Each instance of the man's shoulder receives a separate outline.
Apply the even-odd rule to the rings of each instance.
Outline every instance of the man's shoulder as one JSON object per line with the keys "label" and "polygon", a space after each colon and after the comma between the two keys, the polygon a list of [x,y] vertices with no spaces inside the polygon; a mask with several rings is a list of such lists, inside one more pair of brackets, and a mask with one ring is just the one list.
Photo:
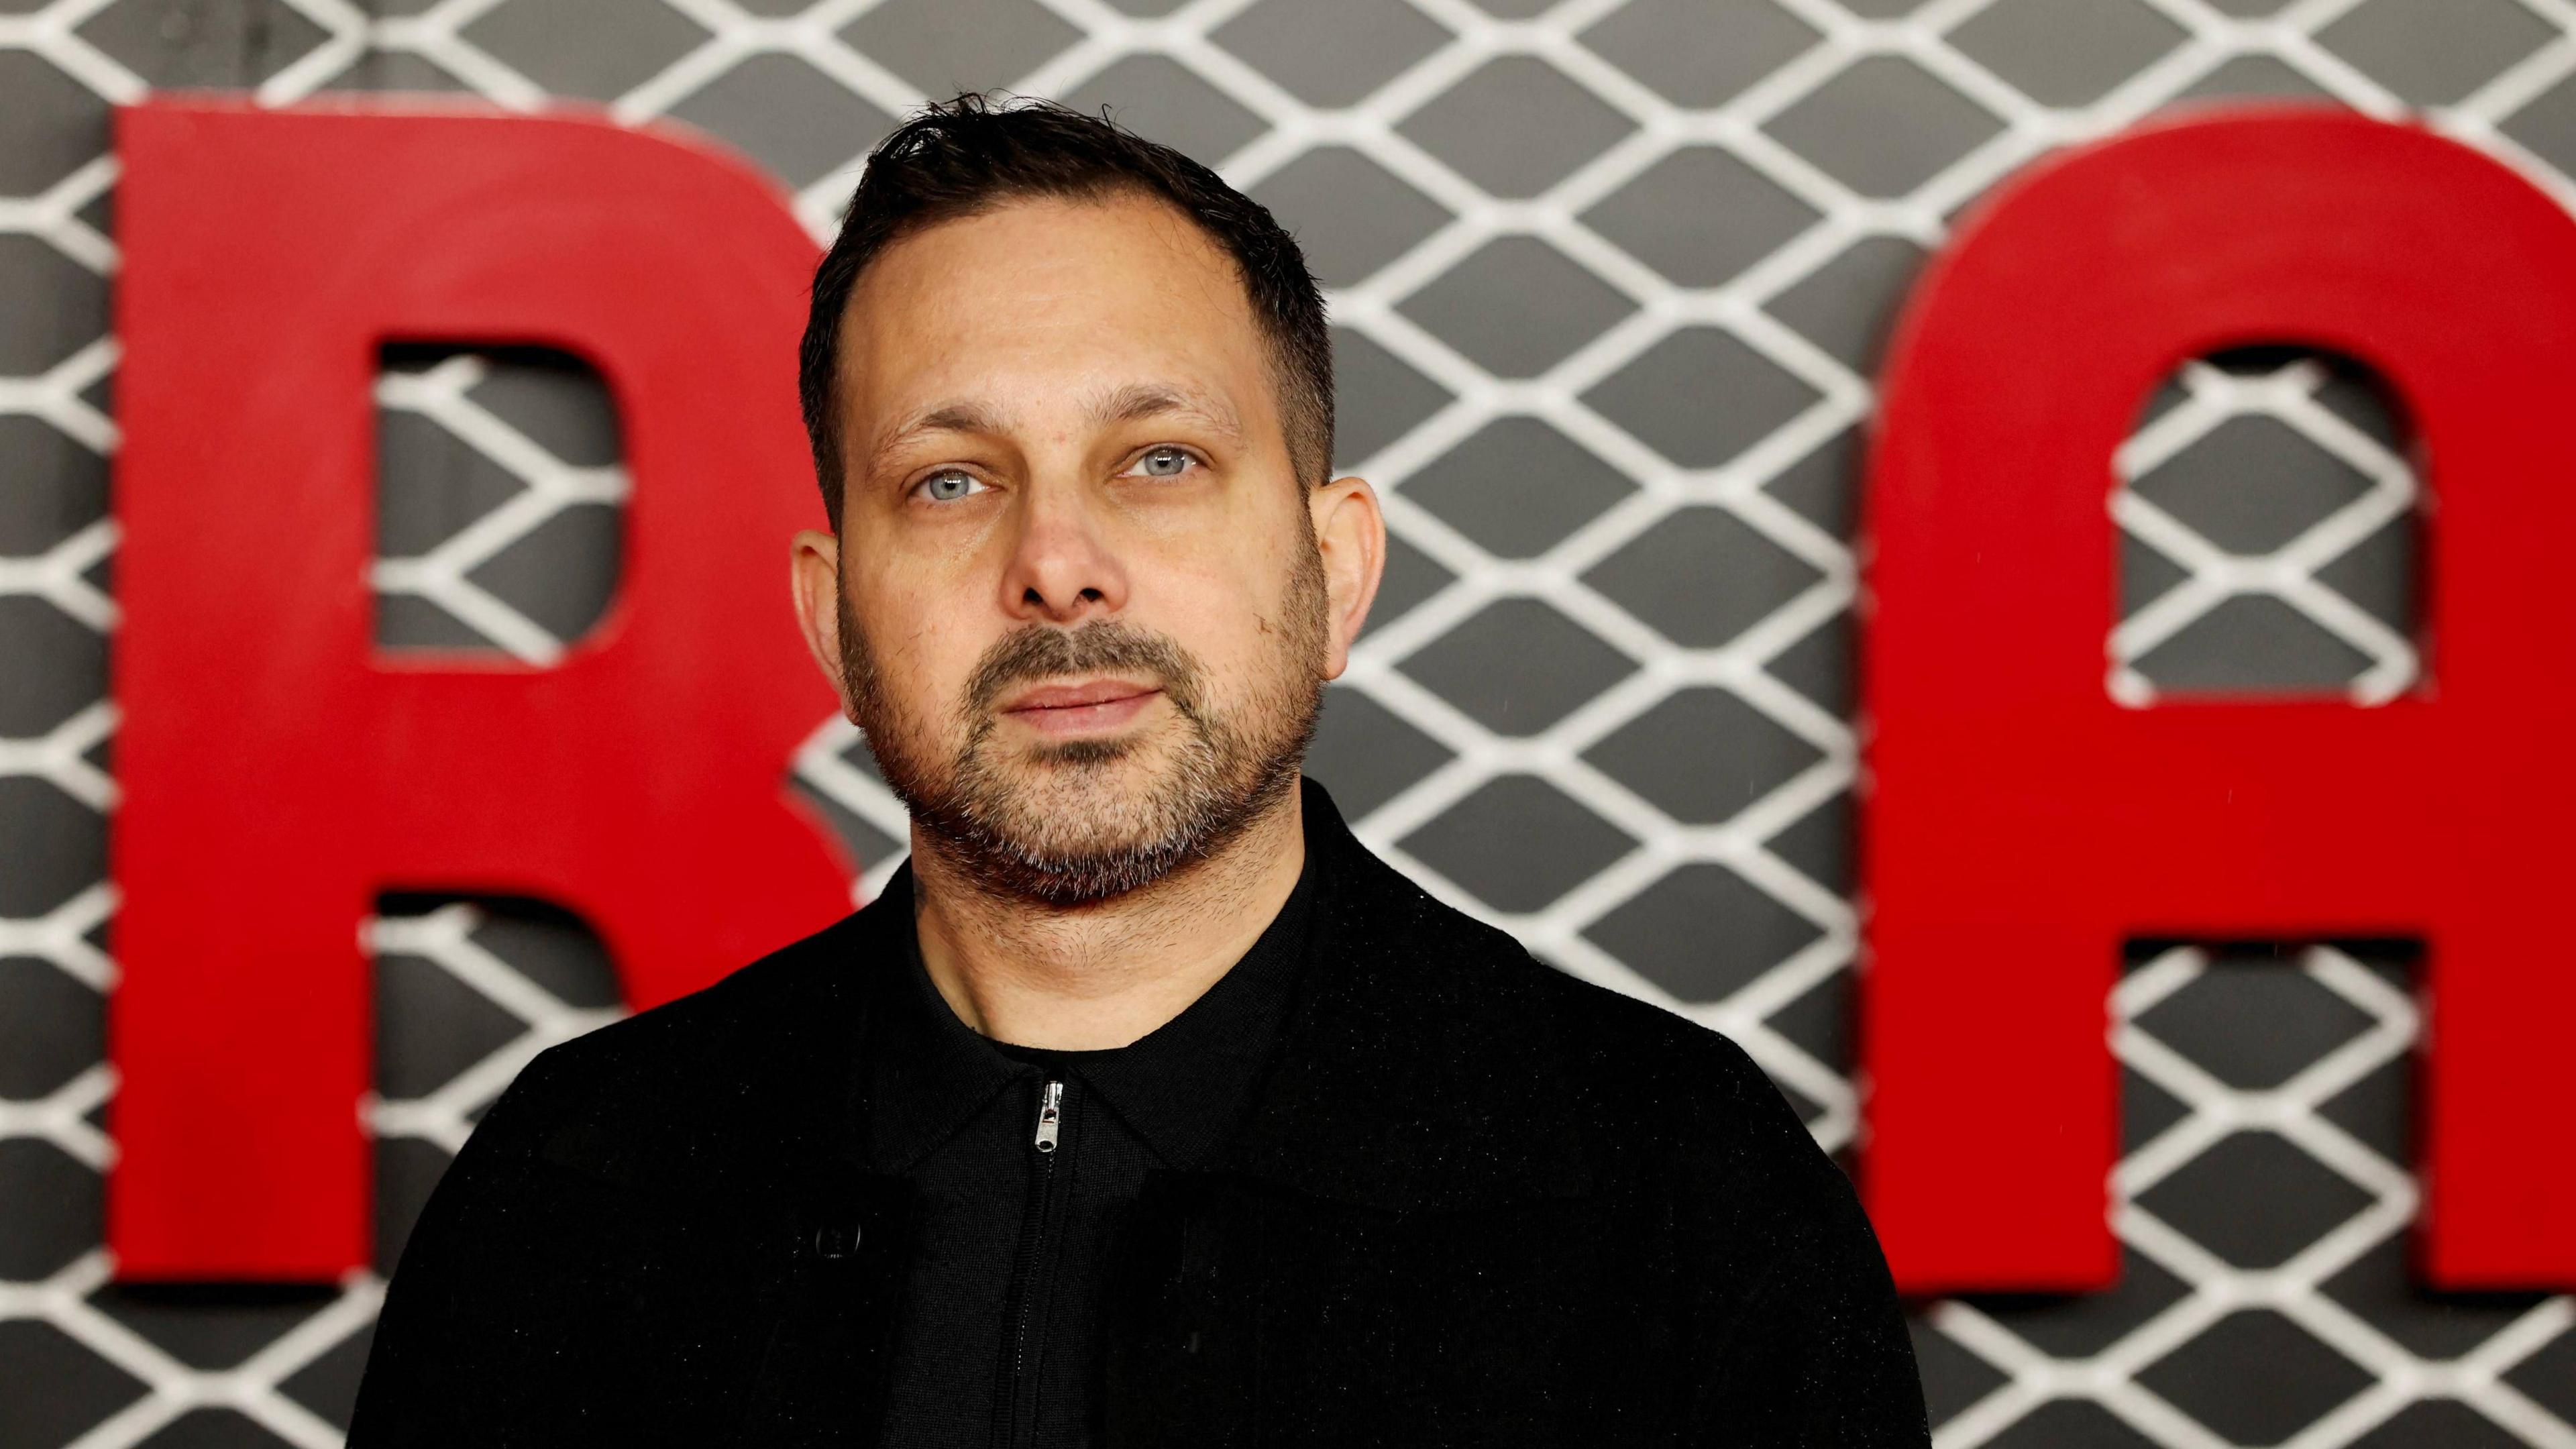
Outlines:
{"label": "man's shoulder", "polygon": [[814,1089],[813,1073],[849,1063],[857,992],[884,963],[869,939],[864,912],[854,912],[699,989],[542,1050],[525,1066],[477,1130],[488,1151],[540,1156],[600,1176],[640,1184],[656,1161],[715,1168],[783,1124],[778,1119]]}

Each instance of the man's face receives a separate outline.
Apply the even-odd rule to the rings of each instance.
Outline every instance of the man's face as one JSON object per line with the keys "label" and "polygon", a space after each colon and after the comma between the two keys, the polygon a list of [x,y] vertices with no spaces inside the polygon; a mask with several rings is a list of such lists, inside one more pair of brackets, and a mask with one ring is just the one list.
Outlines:
{"label": "man's face", "polygon": [[[1344,547],[1329,578],[1315,528],[1352,535],[1335,506],[1367,488],[1353,479],[1311,491],[1290,466],[1268,345],[1229,256],[1178,213],[1155,201],[1123,197],[1094,202],[1019,200],[912,235],[881,252],[853,293],[842,338],[843,517],[826,634],[819,632],[820,553],[800,547],[800,604],[886,779],[942,856],[992,889],[1064,906],[1119,895],[1217,849],[1293,787],[1327,679],[1338,673],[1375,581],[1379,547],[1373,498],[1361,497],[1366,550]],[[1365,551],[1365,588],[1345,581]]]}

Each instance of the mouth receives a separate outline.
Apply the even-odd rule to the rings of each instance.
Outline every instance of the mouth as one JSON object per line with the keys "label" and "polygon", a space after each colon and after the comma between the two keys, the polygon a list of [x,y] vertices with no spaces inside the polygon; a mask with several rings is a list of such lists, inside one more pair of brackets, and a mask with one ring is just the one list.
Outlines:
{"label": "mouth", "polygon": [[1078,684],[1045,686],[1020,693],[1002,708],[1001,714],[1051,736],[1085,733],[1124,725],[1141,713],[1162,691],[1155,687],[1122,680],[1101,680]]}

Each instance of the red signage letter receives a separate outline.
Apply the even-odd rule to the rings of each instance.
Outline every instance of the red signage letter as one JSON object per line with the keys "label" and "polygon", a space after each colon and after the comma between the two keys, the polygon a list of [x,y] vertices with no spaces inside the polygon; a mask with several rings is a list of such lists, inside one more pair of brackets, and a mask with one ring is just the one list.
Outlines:
{"label": "red signage letter", "polygon": [[[357,1107],[371,1080],[368,976],[357,933],[378,892],[396,887],[537,895],[577,911],[601,932],[639,1009],[691,990],[849,909],[849,869],[826,830],[782,788],[790,755],[833,704],[796,635],[786,583],[788,534],[821,518],[794,404],[794,355],[815,248],[748,168],[693,148],[586,119],[304,111],[158,102],[120,114],[118,593],[114,950],[122,971],[110,1022],[117,1070],[109,1235],[125,1277],[322,1278],[368,1262],[369,1160]],[[373,542],[373,377],[380,343],[394,339],[543,344],[583,356],[603,375],[622,414],[632,483],[620,591],[601,627],[550,670],[455,659],[411,663],[374,654],[367,577]]]}
{"label": "red signage letter", "polygon": [[[2576,818],[2576,628],[2570,627],[2565,544],[2576,532],[2576,434],[2561,411],[2576,394],[2576,220],[2496,162],[2422,130],[2331,114],[2275,110],[2156,126],[2037,168],[1987,205],[1918,288],[1892,351],[1870,481],[1871,605],[1864,664],[1868,747],[1865,1193],[1901,1283],[1909,1290],[2102,1287],[2117,1274],[2107,1211],[2120,1088],[2105,1035],[2124,937],[2412,936],[2426,942],[2430,1010],[2424,1269],[2446,1287],[2576,1288],[2576,974],[2566,942],[2567,824]],[[2153,386],[2190,357],[2256,341],[2306,343],[2359,358],[2392,382],[2429,451],[2428,685],[2384,709],[2286,700],[2117,706],[2105,691],[2115,562],[2111,458]]]}

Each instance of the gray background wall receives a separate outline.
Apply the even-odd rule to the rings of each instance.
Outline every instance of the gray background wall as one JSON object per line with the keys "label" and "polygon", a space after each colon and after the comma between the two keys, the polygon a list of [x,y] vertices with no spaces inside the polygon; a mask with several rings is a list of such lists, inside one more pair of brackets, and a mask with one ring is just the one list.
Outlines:
{"label": "gray background wall", "polygon": [[[371,1273],[333,1289],[118,1289],[100,1243],[104,1020],[115,709],[103,686],[114,630],[113,197],[106,107],[159,87],[243,87],[274,103],[331,91],[464,90],[517,109],[568,96],[714,134],[775,172],[824,235],[869,144],[912,104],[960,86],[1005,86],[1098,106],[1219,166],[1296,226],[1333,294],[1342,372],[1342,462],[1380,484],[1396,539],[1387,587],[1310,764],[1371,843],[1442,896],[1515,931],[1547,960],[1727,1030],[1765,1065],[1831,1150],[1851,1141],[1850,622],[1856,437],[1889,311],[1958,208],[2034,156],[2198,96],[2280,95],[2430,121],[2576,202],[2576,6],[2561,0],[958,0],[7,0],[0,0],[0,1010],[0,1446],[335,1444],[382,1287]],[[2576,1302],[2531,1296],[2434,1297],[2406,1284],[2408,1056],[2419,1026],[2406,942],[2231,948],[2141,942],[2114,1006],[2128,1085],[2118,1224],[2130,1267],[2115,1294],[1924,1303],[1915,1326],[1941,1445],[2576,1445]],[[2142,408],[2115,511],[2127,539],[2106,686],[2140,704],[2173,689],[2292,689],[2380,702],[2413,682],[2414,471],[2396,411],[2334,360],[2256,351],[2193,365]],[[616,577],[618,427],[594,381],[559,357],[393,350],[382,383],[380,634],[386,648],[470,646],[541,661],[597,618]],[[578,924],[535,903],[399,897],[378,918],[380,1270],[475,1113],[537,1049],[619,1014],[608,965]],[[894,867],[904,821],[854,738],[824,723],[791,776],[830,810],[878,882]]]}

